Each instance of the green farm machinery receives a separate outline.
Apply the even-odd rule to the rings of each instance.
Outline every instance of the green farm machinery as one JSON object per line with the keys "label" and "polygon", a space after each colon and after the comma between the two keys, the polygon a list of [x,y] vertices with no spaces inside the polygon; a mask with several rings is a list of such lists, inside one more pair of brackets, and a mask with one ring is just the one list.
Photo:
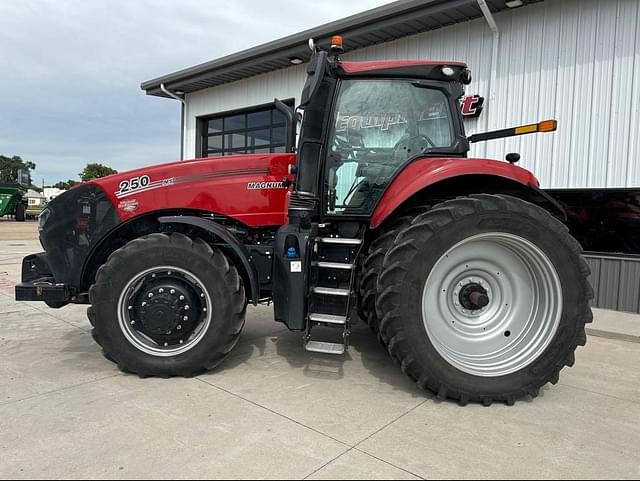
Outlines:
{"label": "green farm machinery", "polygon": [[26,202],[26,196],[27,188],[20,183],[0,183],[0,217],[7,216],[14,216],[15,220],[21,222],[26,220],[26,211],[27,207]]}

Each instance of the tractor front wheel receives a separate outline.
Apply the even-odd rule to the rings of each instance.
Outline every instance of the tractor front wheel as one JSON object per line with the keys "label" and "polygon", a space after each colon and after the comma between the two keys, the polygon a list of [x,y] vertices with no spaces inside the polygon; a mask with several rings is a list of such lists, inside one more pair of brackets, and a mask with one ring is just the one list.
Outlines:
{"label": "tractor front wheel", "polygon": [[178,233],[169,234],[150,234],[132,241],[113,253],[98,271],[95,283],[90,290],[91,308],[87,311],[93,326],[93,337],[102,347],[106,358],[117,363],[122,370],[143,376],[190,376],[214,367],[235,347],[244,323],[247,303],[241,277],[222,252],[199,239],[194,239]]}
{"label": "tractor front wheel", "polygon": [[403,371],[417,382],[420,387],[436,393],[440,399],[451,398],[465,404],[470,401],[488,404],[498,400],[510,404],[527,395],[536,397],[541,387],[550,382],[556,384],[562,367],[574,364],[574,350],[586,342],[585,324],[593,319],[588,301],[594,296],[587,279],[590,270],[581,255],[581,247],[569,234],[565,226],[543,209],[522,200],[508,196],[478,195],[448,201],[415,218],[411,225],[398,234],[391,249],[385,257],[377,286],[376,308],[380,324],[380,334],[387,343],[391,355],[401,364]]}

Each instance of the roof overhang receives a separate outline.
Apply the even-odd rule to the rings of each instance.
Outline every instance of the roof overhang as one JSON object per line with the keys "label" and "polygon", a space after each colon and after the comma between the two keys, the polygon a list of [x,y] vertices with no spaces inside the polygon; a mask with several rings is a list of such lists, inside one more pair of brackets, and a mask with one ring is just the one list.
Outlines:
{"label": "roof overhang", "polygon": [[[317,45],[328,48],[332,35],[339,34],[343,36],[346,52],[385,42],[481,17],[482,12],[476,0],[401,0],[255,47],[144,82],[140,86],[149,95],[168,97],[161,89],[162,84],[171,91],[189,93],[281,69],[292,67],[291,59],[295,58],[307,63],[311,54],[308,45],[308,38],[314,38]],[[493,13],[508,9],[506,0],[485,0]],[[523,0],[524,4],[535,3],[543,0]]]}

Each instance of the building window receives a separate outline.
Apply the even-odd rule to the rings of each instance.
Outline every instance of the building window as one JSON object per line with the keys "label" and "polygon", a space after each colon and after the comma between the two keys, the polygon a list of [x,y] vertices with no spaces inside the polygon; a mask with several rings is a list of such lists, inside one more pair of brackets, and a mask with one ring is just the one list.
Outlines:
{"label": "building window", "polygon": [[[286,118],[271,104],[266,106],[259,107],[248,110],[224,114],[201,119],[202,125],[202,157],[240,154],[286,152]],[[288,106],[293,106],[293,100],[285,101]]]}

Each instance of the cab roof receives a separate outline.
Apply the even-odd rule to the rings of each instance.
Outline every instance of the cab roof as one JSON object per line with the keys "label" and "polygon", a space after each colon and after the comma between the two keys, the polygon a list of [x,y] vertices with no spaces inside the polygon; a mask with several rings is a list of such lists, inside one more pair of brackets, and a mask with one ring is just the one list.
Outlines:
{"label": "cab roof", "polygon": [[442,67],[446,66],[466,68],[465,62],[451,61],[433,61],[411,60],[389,60],[387,61],[341,61],[337,64],[345,74],[355,74],[393,70],[400,69],[420,69],[421,67],[425,70],[429,70],[435,67]]}
{"label": "cab roof", "polygon": [[[455,61],[426,61],[404,60],[392,60],[388,61],[337,62],[336,67],[338,76],[343,77],[369,77],[376,78],[393,77],[422,79],[448,82],[455,81],[469,84],[470,76],[466,63]],[[450,71],[449,75],[445,75],[444,70],[446,67]]]}

